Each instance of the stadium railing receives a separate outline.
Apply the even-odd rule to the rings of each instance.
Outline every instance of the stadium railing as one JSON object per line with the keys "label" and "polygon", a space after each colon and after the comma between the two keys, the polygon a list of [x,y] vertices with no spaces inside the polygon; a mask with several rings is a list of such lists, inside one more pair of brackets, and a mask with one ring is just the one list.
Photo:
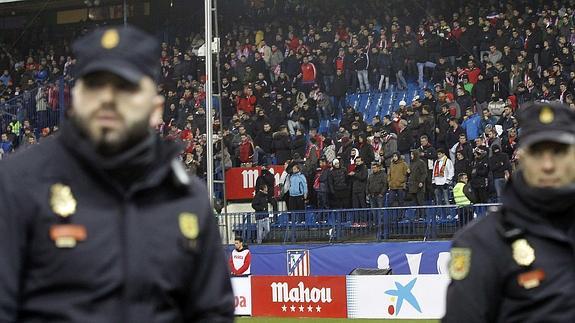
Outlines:
{"label": "stadium railing", "polygon": [[[398,240],[424,240],[447,239],[473,219],[485,216],[490,207],[495,207],[500,204],[476,204],[463,207],[459,207],[455,205],[395,207],[359,209],[321,210],[313,209],[303,211],[270,212],[264,214],[269,218],[270,230],[264,238],[264,242],[283,243],[312,242],[355,242]],[[256,213],[252,212],[220,214],[219,221],[223,237],[230,241],[237,237],[241,237],[246,241],[252,243],[256,242],[257,236],[257,228]]]}
{"label": "stadium railing", "polygon": [[[37,131],[37,137],[42,128],[50,128],[60,125],[70,97],[66,97],[71,85],[71,83],[62,77],[55,80],[49,81],[42,85],[29,89],[24,90],[18,95],[8,100],[0,105],[0,115],[3,119],[4,126],[17,119],[21,123],[25,120],[29,120],[33,126]],[[55,86],[57,99],[50,101],[48,90],[50,86]],[[39,96],[37,91],[43,91],[43,94]],[[38,99],[45,101],[39,105]]]}

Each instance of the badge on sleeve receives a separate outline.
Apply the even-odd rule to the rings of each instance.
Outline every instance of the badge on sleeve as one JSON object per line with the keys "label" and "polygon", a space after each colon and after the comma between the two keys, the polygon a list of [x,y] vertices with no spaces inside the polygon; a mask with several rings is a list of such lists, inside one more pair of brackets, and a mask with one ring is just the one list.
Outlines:
{"label": "badge on sleeve", "polygon": [[87,234],[86,229],[83,225],[67,224],[62,224],[58,225],[53,225],[50,229],[50,238],[54,241],[57,248],[74,248],[77,244],[77,242],[86,240]]}
{"label": "badge on sleeve", "polygon": [[470,268],[471,256],[471,250],[468,248],[456,248],[451,248],[451,257],[449,265],[449,272],[452,279],[457,280],[462,280],[467,277]]}
{"label": "badge on sleeve", "polygon": [[545,274],[543,270],[541,269],[538,269],[524,273],[518,275],[518,284],[526,289],[530,289],[538,287],[545,278]]}
{"label": "badge on sleeve", "polygon": [[512,251],[513,259],[521,266],[530,266],[534,262],[535,258],[535,252],[526,239],[518,239],[512,243]]}
{"label": "badge on sleeve", "polygon": [[199,226],[198,219],[197,215],[193,213],[184,212],[179,215],[179,226],[182,233],[186,238],[192,240],[197,238],[199,233]]}
{"label": "badge on sleeve", "polygon": [[61,183],[57,183],[52,185],[50,189],[50,205],[53,212],[63,218],[67,218],[68,217],[76,212],[77,203],[72,192],[70,187]]}

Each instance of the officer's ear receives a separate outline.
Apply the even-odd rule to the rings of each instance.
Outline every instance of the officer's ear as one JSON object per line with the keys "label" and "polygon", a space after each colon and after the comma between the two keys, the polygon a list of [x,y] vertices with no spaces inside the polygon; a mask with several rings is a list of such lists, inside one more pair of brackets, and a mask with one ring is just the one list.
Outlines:
{"label": "officer's ear", "polygon": [[158,94],[154,96],[153,101],[153,108],[152,112],[150,116],[150,127],[154,128],[158,126],[163,122],[162,118],[163,114],[163,108],[165,100],[165,98],[161,95]]}

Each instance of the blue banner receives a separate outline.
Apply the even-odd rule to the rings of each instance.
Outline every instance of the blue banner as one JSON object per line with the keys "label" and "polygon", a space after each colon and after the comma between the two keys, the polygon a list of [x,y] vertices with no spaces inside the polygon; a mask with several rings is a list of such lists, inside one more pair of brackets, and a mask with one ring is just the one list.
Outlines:
{"label": "blue banner", "polygon": [[309,251],[309,273],[314,276],[323,275],[346,275],[356,268],[391,268],[394,274],[446,274],[449,257],[450,241],[435,241],[433,242],[394,242],[339,244],[309,244],[287,245],[259,245],[249,246],[252,255],[251,274],[256,275],[287,275],[289,268],[289,250]]}

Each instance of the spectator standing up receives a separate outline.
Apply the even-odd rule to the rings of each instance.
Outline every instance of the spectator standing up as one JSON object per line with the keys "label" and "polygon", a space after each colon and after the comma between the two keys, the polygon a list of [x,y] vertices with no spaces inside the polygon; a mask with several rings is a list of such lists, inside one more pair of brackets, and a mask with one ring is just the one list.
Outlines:
{"label": "spectator standing up", "polygon": [[272,164],[272,160],[273,136],[271,125],[267,121],[263,126],[263,131],[258,132],[255,138],[254,145],[255,143],[255,150],[257,154],[257,164],[261,165],[266,164]]}
{"label": "spectator standing up", "polygon": [[475,203],[487,203],[489,198],[488,189],[488,178],[490,169],[489,168],[488,152],[486,147],[483,146],[474,148],[474,159],[471,164],[472,171],[470,183],[474,193],[476,199]]}
{"label": "spectator standing up", "polygon": [[446,152],[442,149],[437,149],[437,160],[434,162],[432,184],[433,183],[435,190],[435,205],[449,205],[449,193],[450,185],[454,175],[454,167],[452,161],[447,157]]}
{"label": "spectator standing up", "polygon": [[368,175],[367,169],[363,162],[363,158],[361,156],[357,156],[354,161],[355,166],[353,170],[348,173],[349,181],[351,185],[352,197],[352,208],[366,208],[366,187]]}
{"label": "spectator standing up", "polygon": [[408,127],[408,122],[404,119],[400,119],[399,124],[399,132],[397,136],[397,148],[399,152],[402,156],[404,161],[409,164],[410,155],[410,151],[414,142],[414,139],[412,135],[412,131]]}
{"label": "spectator standing up", "polygon": [[300,165],[296,164],[292,166],[292,173],[289,178],[290,182],[289,195],[290,200],[289,203],[289,210],[294,211],[305,210],[305,200],[307,197],[308,191],[307,182],[305,176],[301,172]]}
{"label": "spectator standing up", "polygon": [[272,152],[274,152],[276,161],[275,164],[281,165],[290,159],[291,153],[291,141],[289,135],[287,126],[284,125],[279,128],[279,131],[273,134]]}
{"label": "spectator standing up", "polygon": [[357,72],[358,81],[359,81],[360,92],[370,92],[370,85],[368,76],[369,64],[370,66],[369,55],[361,48],[357,49],[357,54],[354,62],[355,68]]}
{"label": "spectator standing up", "polygon": [[458,207],[470,205],[473,199],[471,190],[468,184],[468,177],[466,173],[460,173],[457,177],[457,184],[454,186],[453,191],[454,199],[455,203]]}
{"label": "spectator standing up", "polygon": [[257,187],[258,190],[254,197],[252,201],[252,208],[256,211],[257,233],[257,243],[260,245],[267,234],[270,230],[269,216],[268,211],[268,204],[270,200],[268,196],[268,188],[265,184]]}
{"label": "spectator standing up", "polygon": [[404,201],[408,170],[408,166],[402,158],[399,152],[394,152],[392,158],[391,163],[388,171],[389,195],[388,206],[402,206]]}
{"label": "spectator standing up", "polygon": [[502,152],[500,145],[493,145],[491,148],[493,155],[489,159],[489,168],[493,175],[493,182],[497,195],[498,201],[500,201],[505,183],[510,176],[511,172],[511,164],[509,158],[506,153]]}
{"label": "spectator standing up", "polygon": [[231,254],[229,260],[229,265],[232,276],[245,276],[251,274],[251,253],[248,247],[244,242],[244,240],[240,237],[236,237],[234,243],[234,249]]}
{"label": "spectator standing up", "polygon": [[387,181],[387,177],[385,173],[381,164],[377,162],[372,162],[372,173],[368,176],[367,185],[367,192],[369,199],[371,208],[383,208],[385,201],[385,195],[388,189]]}
{"label": "spectator standing up", "polygon": [[466,108],[466,115],[464,116],[464,120],[460,126],[466,131],[467,139],[471,141],[475,140],[475,138],[479,137],[481,128],[481,117],[478,113],[474,113],[472,107]]}
{"label": "spectator standing up", "polygon": [[256,181],[255,186],[256,187],[266,186],[267,188],[268,200],[272,205],[274,213],[277,210],[277,202],[274,197],[275,183],[275,179],[274,175],[270,172],[268,164],[264,164],[261,168],[261,172]]}
{"label": "spectator standing up", "polygon": [[331,172],[329,168],[329,164],[326,158],[322,157],[319,161],[319,167],[315,175],[313,186],[317,193],[317,205],[318,209],[329,209],[329,177],[331,176]]}
{"label": "spectator standing up", "polygon": [[473,198],[473,194],[469,184],[468,183],[468,176],[464,173],[460,173],[457,177],[457,184],[454,186],[453,191],[454,200],[457,207],[458,220],[461,226],[463,226],[473,219],[473,207],[471,206]]}
{"label": "spectator standing up", "polygon": [[3,133],[0,138],[0,154],[5,155],[12,153],[14,151],[13,144],[9,139],[7,133]]}
{"label": "spectator standing up", "polygon": [[253,144],[249,138],[247,134],[242,134],[240,138],[241,138],[241,141],[239,147],[239,159],[242,166],[243,167],[251,167],[251,165],[254,161],[254,149]]}
{"label": "spectator standing up", "polygon": [[347,172],[345,168],[343,168],[338,158],[332,161],[333,167],[330,172],[329,181],[329,186],[331,197],[330,202],[330,206],[335,209],[344,209],[348,207],[349,203],[349,195],[350,191],[347,182]]}
{"label": "spectator standing up", "polygon": [[420,206],[424,205],[425,184],[427,177],[427,166],[425,162],[420,158],[420,151],[417,149],[411,151],[411,156],[412,160],[409,166],[408,193],[409,200],[415,203],[415,205]]}
{"label": "spectator standing up", "polygon": [[347,88],[347,83],[344,75],[342,69],[336,69],[336,75],[332,84],[331,94],[334,98],[333,114],[332,116],[337,118],[341,117],[345,107],[345,103]]}

